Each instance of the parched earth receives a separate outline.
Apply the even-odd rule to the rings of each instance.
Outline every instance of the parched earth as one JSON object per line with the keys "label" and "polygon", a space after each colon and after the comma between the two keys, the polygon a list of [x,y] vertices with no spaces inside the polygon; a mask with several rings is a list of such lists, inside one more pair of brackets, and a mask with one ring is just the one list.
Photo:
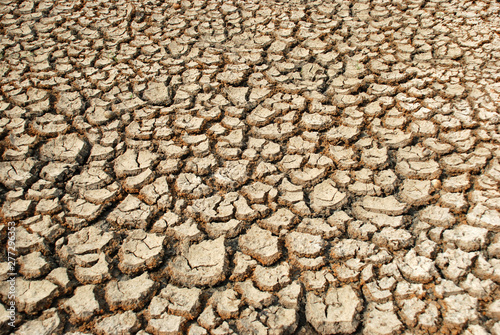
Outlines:
{"label": "parched earth", "polygon": [[[396,0],[358,1],[202,1],[0,0],[0,206],[1,210],[0,305],[0,333],[47,335],[280,334],[500,334],[500,70],[500,4],[495,1]],[[16,273],[16,328],[9,327],[9,284],[6,280],[13,269]],[[9,268],[6,246],[8,221],[15,222],[16,269]]]}

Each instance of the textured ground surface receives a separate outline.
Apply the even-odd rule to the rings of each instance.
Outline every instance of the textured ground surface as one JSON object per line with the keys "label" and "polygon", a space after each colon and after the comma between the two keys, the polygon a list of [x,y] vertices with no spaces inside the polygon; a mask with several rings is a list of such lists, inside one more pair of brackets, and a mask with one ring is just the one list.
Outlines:
{"label": "textured ground surface", "polygon": [[[500,189],[500,23],[499,4],[494,1],[338,1],[334,2],[166,1],[0,1],[0,197],[2,246],[6,245],[7,221],[16,222],[17,274],[16,295],[17,321],[16,334],[270,334],[500,334]],[[8,256],[3,246],[0,267],[0,326],[8,333]]]}

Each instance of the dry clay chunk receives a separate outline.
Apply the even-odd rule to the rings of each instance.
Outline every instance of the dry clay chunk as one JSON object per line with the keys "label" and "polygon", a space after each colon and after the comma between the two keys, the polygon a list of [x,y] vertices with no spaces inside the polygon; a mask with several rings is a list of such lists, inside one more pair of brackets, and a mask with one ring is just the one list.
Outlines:
{"label": "dry clay chunk", "polygon": [[310,195],[311,203],[311,207],[314,211],[318,213],[325,212],[329,213],[331,211],[339,208],[345,204],[348,199],[347,194],[342,192],[337,189],[335,184],[332,180],[328,179],[314,187],[313,191]]}
{"label": "dry clay chunk", "polygon": [[57,249],[58,256],[62,259],[65,264],[73,265],[76,261],[76,257],[93,253],[105,252],[113,249],[116,244],[116,236],[114,232],[106,232],[94,226],[84,228],[78,232],[69,236],[66,244]]}
{"label": "dry clay chunk", "polygon": [[278,237],[273,236],[271,232],[256,225],[252,225],[252,226],[247,232],[247,233],[239,237],[239,245],[242,251],[256,259],[263,265],[270,265],[277,261],[281,256],[281,245]]}
{"label": "dry clay chunk", "polygon": [[95,290],[95,285],[84,285],[76,288],[73,297],[66,301],[64,305],[65,309],[69,312],[70,316],[70,322],[75,323],[87,321],[91,319],[95,314],[99,312],[100,306],[94,294]]}
{"label": "dry clay chunk", "polygon": [[214,240],[209,240],[194,244],[187,248],[181,255],[177,256],[169,263],[168,268],[173,281],[189,287],[194,285],[199,286],[210,285],[214,285],[226,279],[227,259],[224,236]]}
{"label": "dry clay chunk", "polygon": [[[50,306],[51,302],[58,294],[58,287],[49,281],[47,280],[35,281],[31,281],[20,278],[16,278],[16,306],[18,311],[27,313],[28,314],[34,314]],[[2,281],[0,284],[0,295],[4,301],[7,301],[10,286],[10,282],[6,281]]]}
{"label": "dry clay chunk", "polygon": [[321,334],[350,334],[355,332],[360,320],[360,313],[363,308],[363,302],[356,293],[350,286],[346,286],[339,288],[330,288],[324,297],[319,296],[312,292],[307,293],[307,299],[305,308],[307,321]]}
{"label": "dry clay chunk", "polygon": [[107,220],[117,225],[122,226],[129,227],[145,229],[147,225],[156,212],[156,206],[150,206],[143,202],[138,198],[130,194],[108,215]]}
{"label": "dry clay chunk", "polygon": [[179,288],[173,285],[169,284],[158,295],[153,298],[148,308],[147,314],[149,318],[158,318],[167,311],[172,314],[184,317],[190,320],[196,318],[199,314],[201,306],[200,301],[201,290],[197,288]]}
{"label": "dry clay chunk", "polygon": [[158,285],[159,284],[150,279],[149,273],[145,273],[140,276],[127,280],[113,280],[106,285],[105,292],[105,298],[111,311],[119,309],[128,310],[138,310],[144,307],[149,301],[156,291]]}
{"label": "dry clay chunk", "polygon": [[[97,284],[110,279],[111,277],[109,266],[109,258],[103,253],[98,254],[90,254],[82,255],[77,258],[77,263],[82,265],[76,265],[74,273],[75,277],[80,283],[85,284]],[[94,264],[93,264],[96,259],[98,261]]]}
{"label": "dry clay chunk", "polygon": [[166,237],[153,234],[147,234],[144,230],[132,230],[123,243],[120,249],[120,260],[119,267],[121,271],[128,274],[151,269],[160,263],[163,256],[163,242]]}
{"label": "dry clay chunk", "polygon": [[118,178],[122,178],[130,176],[135,176],[139,174],[145,170],[152,167],[158,158],[157,154],[144,150],[138,151],[133,149],[129,149],[122,155],[115,159],[114,165],[114,169],[115,173]]}
{"label": "dry clay chunk", "polygon": [[31,158],[29,158],[23,161],[0,162],[0,183],[6,187],[10,189],[15,189],[20,187],[24,188],[30,185],[35,179],[34,173],[37,169],[40,163],[40,162]]}
{"label": "dry clay chunk", "polygon": [[490,209],[485,206],[481,204],[477,204],[476,206],[470,208],[467,217],[467,221],[470,225],[485,228],[491,231],[500,232],[500,212],[494,209]]}
{"label": "dry clay chunk", "polygon": [[33,334],[42,335],[46,335],[61,334],[65,325],[63,321],[56,308],[50,308],[52,309],[45,310],[40,317],[34,320],[28,321],[21,326],[19,328],[14,334],[19,335],[29,335]]}
{"label": "dry clay chunk", "polygon": [[292,232],[286,235],[285,242],[286,246],[290,252],[300,257],[316,257],[320,255],[325,247],[326,243],[321,236],[308,234],[306,233]]}
{"label": "dry clay chunk", "polygon": [[60,161],[70,163],[77,163],[82,164],[88,156],[90,152],[90,147],[88,143],[77,136],[78,135],[74,133],[69,135],[62,135],[49,141],[40,148],[40,159],[46,161]]}
{"label": "dry clay chunk", "polygon": [[36,278],[46,274],[50,271],[50,265],[45,259],[39,251],[33,252],[25,256],[22,256],[18,258],[20,264],[20,268],[19,272],[25,277],[23,278],[29,279]]}
{"label": "dry clay chunk", "polygon": [[394,306],[393,302],[388,302],[384,304],[371,304],[369,305],[365,321],[363,334],[370,335],[389,335],[396,334],[403,328],[403,324],[399,320],[394,310]]}
{"label": "dry clay chunk", "polygon": [[125,311],[127,312],[106,317],[99,321],[95,326],[95,330],[99,335],[120,334],[131,334],[135,332],[140,329],[140,324],[139,320],[137,316],[134,312],[130,311]]}
{"label": "dry clay chunk", "polygon": [[278,265],[271,267],[265,267],[258,265],[255,269],[253,275],[253,279],[255,283],[258,288],[264,291],[274,291],[278,290],[287,285],[291,282],[290,275],[290,267],[287,262],[283,262]]}
{"label": "dry clay chunk", "polygon": [[147,89],[143,93],[143,97],[147,100],[154,104],[170,104],[172,99],[172,95],[171,88],[162,83],[156,82],[149,82]]}

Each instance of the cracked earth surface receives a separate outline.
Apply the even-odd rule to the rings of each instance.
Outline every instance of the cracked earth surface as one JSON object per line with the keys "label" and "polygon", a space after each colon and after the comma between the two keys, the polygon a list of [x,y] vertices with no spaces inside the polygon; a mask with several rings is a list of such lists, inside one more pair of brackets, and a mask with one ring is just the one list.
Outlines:
{"label": "cracked earth surface", "polygon": [[1,243],[6,246],[8,221],[16,222],[16,328],[9,327],[9,264],[4,246],[0,258],[0,333],[93,335],[226,334],[469,334],[500,334],[500,5],[494,1],[393,0],[355,1],[246,1],[0,0],[0,173]]}

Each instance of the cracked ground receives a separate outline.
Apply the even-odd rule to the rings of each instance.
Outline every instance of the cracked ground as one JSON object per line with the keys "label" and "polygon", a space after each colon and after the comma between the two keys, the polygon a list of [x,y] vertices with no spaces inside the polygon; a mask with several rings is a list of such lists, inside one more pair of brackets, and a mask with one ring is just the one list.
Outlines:
{"label": "cracked ground", "polygon": [[[0,334],[53,335],[280,334],[459,334],[500,334],[500,7],[496,1],[391,0],[361,1],[248,1],[0,0],[0,241]],[[9,325],[9,272],[16,271],[16,327]],[[9,222],[15,222],[16,268],[9,267],[6,249]]]}

